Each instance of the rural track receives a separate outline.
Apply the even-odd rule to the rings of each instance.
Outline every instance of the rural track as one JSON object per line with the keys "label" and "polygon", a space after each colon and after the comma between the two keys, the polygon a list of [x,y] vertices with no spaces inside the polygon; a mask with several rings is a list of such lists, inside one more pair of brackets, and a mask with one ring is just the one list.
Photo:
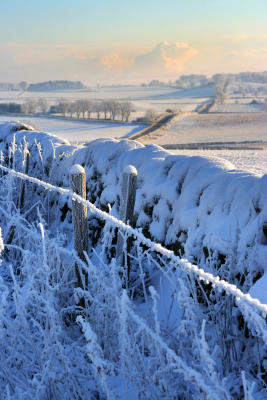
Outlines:
{"label": "rural track", "polygon": [[164,130],[179,119],[185,116],[199,114],[204,113],[208,113],[213,108],[215,103],[213,99],[203,104],[195,111],[178,113],[174,113],[168,114],[164,113],[156,122],[149,126],[127,137],[127,139],[134,140],[139,140],[141,143],[143,138],[147,138],[154,135],[159,136],[164,136]]}
{"label": "rural track", "polygon": [[132,140],[139,140],[141,143],[143,138],[147,138],[151,135],[156,134],[157,136],[161,136],[164,135],[164,130],[169,126],[179,119],[185,116],[195,114],[195,112],[185,112],[181,113],[165,114],[159,118],[156,122],[140,131],[129,136],[127,136],[127,139]]}

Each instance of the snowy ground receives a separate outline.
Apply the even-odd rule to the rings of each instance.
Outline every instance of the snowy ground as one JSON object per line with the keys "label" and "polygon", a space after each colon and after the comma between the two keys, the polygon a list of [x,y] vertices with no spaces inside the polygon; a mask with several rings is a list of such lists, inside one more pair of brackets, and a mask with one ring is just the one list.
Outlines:
{"label": "snowy ground", "polygon": [[185,98],[179,98],[171,99],[173,98],[159,99],[150,99],[134,101],[133,102],[134,107],[136,111],[133,115],[133,117],[138,117],[148,109],[152,109],[158,112],[165,112],[168,108],[176,112],[187,112],[194,111],[203,103],[207,101],[207,98],[203,97],[199,98],[183,97]]}
{"label": "snowy ground", "polygon": [[220,114],[201,114],[193,113],[178,119],[174,124],[170,125],[167,131],[163,131],[164,134],[158,136],[151,136],[141,140],[145,144],[152,143],[160,145],[169,144],[195,143],[218,142],[226,142],[233,141],[237,142],[244,141],[259,141],[257,140],[267,141],[267,133],[266,129],[267,117],[267,113],[260,113]]}
{"label": "snowy ground", "polygon": [[217,157],[222,158],[231,162],[237,169],[244,170],[255,173],[255,174],[262,175],[267,173],[267,150],[260,150],[256,151],[248,150],[172,150],[171,152],[172,154],[194,156],[199,156],[211,158]]}
{"label": "snowy ground", "polygon": [[250,102],[254,100],[250,100],[249,102],[239,102],[237,103],[233,101],[231,102],[229,101],[224,104],[217,104],[212,108],[211,113],[217,112],[222,113],[249,113],[256,112],[256,113],[265,111],[265,106],[267,110],[267,102],[265,105],[265,102],[258,104],[250,104],[252,103]]}
{"label": "snowy ground", "polygon": [[22,118],[19,116],[0,116],[0,121],[20,121],[28,124],[32,126],[37,130],[44,131],[61,137],[73,144],[77,144],[91,141],[100,137],[107,138],[119,138],[128,134],[132,134],[145,127],[146,126],[142,124],[126,123],[122,124],[118,123],[98,122],[74,121],[65,120],[46,117],[38,117]]}
{"label": "snowy ground", "polygon": [[122,87],[118,86],[112,87],[93,88],[90,90],[66,91],[32,92],[6,91],[0,91],[0,102],[11,101],[23,101],[27,99],[34,99],[45,98],[50,101],[56,101],[64,99],[67,100],[75,100],[83,98],[94,100],[114,99],[121,100],[127,100],[158,99],[171,98],[175,99],[184,98],[200,98],[212,96],[213,92],[212,86],[192,89],[182,90],[170,87],[152,87],[130,86],[126,86]]}
{"label": "snowy ground", "polygon": [[28,99],[34,99],[45,98],[52,103],[63,100],[74,101],[78,99],[103,100],[107,99],[124,100],[156,99],[166,95],[168,97],[173,93],[177,93],[177,89],[174,89],[166,87],[161,87],[149,88],[138,86],[129,87],[112,87],[94,88],[91,90],[82,90],[60,91],[38,92],[30,92],[8,91],[0,91],[0,102],[13,101],[18,102],[22,102]]}

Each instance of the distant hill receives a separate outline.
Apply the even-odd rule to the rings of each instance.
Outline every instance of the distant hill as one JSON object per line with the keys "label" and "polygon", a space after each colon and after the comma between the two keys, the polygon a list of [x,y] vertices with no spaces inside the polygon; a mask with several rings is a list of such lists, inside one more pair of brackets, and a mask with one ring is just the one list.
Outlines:
{"label": "distant hill", "polygon": [[78,81],[58,80],[54,81],[50,81],[35,83],[30,84],[27,89],[29,91],[47,91],[66,90],[77,90],[86,89],[86,87],[82,82]]}

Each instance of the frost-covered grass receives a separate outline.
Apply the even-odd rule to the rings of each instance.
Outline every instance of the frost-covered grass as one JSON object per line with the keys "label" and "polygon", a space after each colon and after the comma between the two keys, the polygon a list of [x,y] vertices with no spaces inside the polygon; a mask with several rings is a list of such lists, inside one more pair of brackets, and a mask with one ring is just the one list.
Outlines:
{"label": "frost-covered grass", "polygon": [[[1,337],[3,341],[0,376],[3,382],[2,393],[4,398],[75,399],[100,398],[117,399],[174,399],[178,396],[183,399],[236,399],[253,383],[250,390],[255,399],[261,399],[265,393],[260,382],[256,385],[254,368],[260,368],[259,360],[251,359],[250,353],[253,346],[261,346],[261,339],[247,341],[244,328],[239,330],[238,341],[228,344],[228,335],[234,335],[235,324],[242,316],[231,298],[227,302],[220,292],[210,294],[208,287],[194,280],[194,275],[178,267],[138,244],[130,253],[132,271],[128,295],[123,287],[124,271],[114,259],[110,261],[114,232],[112,225],[106,224],[100,250],[89,254],[87,266],[77,259],[72,251],[65,248],[66,238],[58,233],[57,240],[48,238],[37,203],[37,222],[31,225],[12,203],[16,188],[14,178],[5,175],[2,179],[2,201],[0,212],[5,237],[7,242],[13,226],[12,244],[6,244],[2,265],[1,283],[2,289]],[[76,264],[90,276],[88,288],[74,290],[73,273]],[[248,308],[244,315],[248,314],[249,328],[260,337],[264,322],[261,317]],[[86,307],[82,310],[74,305],[84,298]],[[78,331],[74,318],[83,331]],[[200,288],[205,295],[203,304]],[[220,309],[221,321],[216,317]],[[229,309],[224,310],[224,302]],[[239,351],[242,345],[242,358]],[[261,353],[256,356],[261,359]]]}

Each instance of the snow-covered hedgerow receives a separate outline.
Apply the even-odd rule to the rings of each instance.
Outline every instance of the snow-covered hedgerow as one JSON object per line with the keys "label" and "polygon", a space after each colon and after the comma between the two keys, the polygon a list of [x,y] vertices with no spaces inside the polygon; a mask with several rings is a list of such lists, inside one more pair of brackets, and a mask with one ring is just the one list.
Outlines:
{"label": "snow-covered hedgerow", "polygon": [[[120,198],[123,168],[129,164],[134,165],[138,171],[137,190],[135,209],[135,226],[141,228],[145,234],[199,265],[209,266],[211,272],[219,271],[222,277],[229,281],[237,278],[245,291],[249,290],[255,281],[262,276],[267,267],[267,241],[262,229],[263,225],[267,220],[267,174],[261,177],[242,171],[237,171],[232,164],[216,157],[212,160],[201,157],[175,156],[157,146],[144,146],[135,141],[102,139],[96,140],[83,147],[70,146],[66,141],[45,133],[21,130],[24,126],[14,123],[0,124],[0,148],[6,164],[22,171],[23,157],[25,146],[29,148],[30,154],[29,175],[49,181],[57,186],[69,187],[69,172],[72,165],[78,163],[83,165],[87,174],[87,191],[88,199],[101,208],[107,210],[111,207],[111,213],[117,217]],[[34,190],[41,196],[43,205],[47,208],[48,219],[56,225],[64,223],[68,225],[71,220],[70,211],[71,203],[62,197],[47,194],[36,188],[28,188],[28,196],[31,200]],[[93,228],[99,225],[93,218],[90,223]],[[267,295],[260,300],[267,303]],[[231,268],[224,268],[227,263],[231,263]]]}

